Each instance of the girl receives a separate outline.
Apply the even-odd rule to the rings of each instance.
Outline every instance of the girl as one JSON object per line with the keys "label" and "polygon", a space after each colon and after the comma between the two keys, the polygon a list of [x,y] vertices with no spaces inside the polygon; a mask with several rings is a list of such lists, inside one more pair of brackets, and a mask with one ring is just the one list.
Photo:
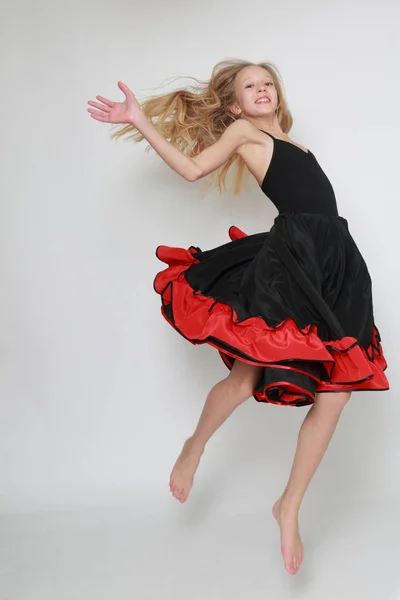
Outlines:
{"label": "girl", "polygon": [[331,439],[342,411],[354,390],[387,390],[386,364],[373,314],[371,280],[366,264],[349,231],[346,219],[339,216],[333,188],[313,153],[288,137],[293,121],[287,105],[278,71],[273,64],[234,60],[220,62],[214,67],[211,78],[191,90],[183,89],[147,100],[140,105],[131,90],[121,82],[117,83],[125,96],[124,102],[114,102],[97,95],[98,102],[89,101],[89,114],[98,121],[124,125],[113,137],[132,132],[136,141],[146,140],[172,169],[190,182],[209,175],[222,192],[228,168],[237,163],[235,193],[239,193],[245,169],[254,176],[263,192],[275,205],[279,212],[270,231],[247,236],[236,227],[229,228],[230,242],[206,251],[193,246],[188,249],[159,246],[155,255],[169,266],[155,276],[154,286],[162,301],[161,313],[177,331],[194,344],[207,343],[217,348],[230,374],[211,389],[194,433],[187,439],[171,473],[170,486],[173,496],[181,502],[187,500],[198,464],[207,442],[235,408],[252,396],[260,402],[291,406],[311,405],[300,430],[292,469],[285,489],[271,510],[281,530],[281,549],[286,570],[293,575],[297,572],[303,559],[303,545],[299,534],[298,515],[302,499]]}

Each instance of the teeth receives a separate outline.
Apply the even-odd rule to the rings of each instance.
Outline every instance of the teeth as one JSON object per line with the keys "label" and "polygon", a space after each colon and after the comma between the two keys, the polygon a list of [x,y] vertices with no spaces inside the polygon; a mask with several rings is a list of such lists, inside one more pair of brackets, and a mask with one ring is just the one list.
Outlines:
{"label": "teeth", "polygon": [[271,102],[267,99],[261,99],[257,101],[255,102],[257,103],[267,103]]}

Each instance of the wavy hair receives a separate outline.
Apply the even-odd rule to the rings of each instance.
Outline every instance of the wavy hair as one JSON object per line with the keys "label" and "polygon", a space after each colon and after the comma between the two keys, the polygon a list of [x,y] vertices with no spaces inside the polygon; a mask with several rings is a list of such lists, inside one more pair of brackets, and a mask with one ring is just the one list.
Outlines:
{"label": "wavy hair", "polygon": [[[246,66],[259,66],[268,71],[272,78],[277,91],[278,99],[277,119],[284,134],[290,131],[293,120],[285,99],[282,79],[276,66],[269,62],[254,63],[238,59],[220,61],[214,66],[209,81],[203,81],[190,77],[196,84],[161,95],[149,97],[140,103],[143,112],[161,134],[174,146],[189,157],[193,157],[217,141],[228,126],[239,117],[230,112],[230,105],[236,101],[234,88],[236,75]],[[244,176],[248,177],[249,172],[240,154],[234,153],[223,165],[206,177],[206,190],[213,184],[218,188],[221,195],[226,189],[226,178],[231,165],[236,164],[234,194],[238,195],[242,188]],[[130,133],[129,138],[139,142],[146,138],[132,125],[124,125],[110,136],[117,139]],[[145,150],[153,148],[148,145]]]}

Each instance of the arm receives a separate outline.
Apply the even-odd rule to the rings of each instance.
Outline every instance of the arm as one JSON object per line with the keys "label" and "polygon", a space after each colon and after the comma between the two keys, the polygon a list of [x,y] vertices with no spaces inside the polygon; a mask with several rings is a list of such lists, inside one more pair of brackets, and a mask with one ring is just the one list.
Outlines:
{"label": "arm", "polygon": [[193,182],[207,175],[224,164],[229,158],[241,145],[249,140],[250,129],[251,125],[247,121],[241,120],[237,120],[227,127],[217,142],[208,147],[194,157],[189,157],[185,155],[178,149],[173,146],[160,134],[149,120],[144,115],[139,119],[135,120],[134,126],[139,130],[149,143],[159,155],[171,168],[188,181]]}
{"label": "arm", "polygon": [[88,108],[91,117],[99,121],[116,124],[130,124],[139,131],[159,155],[171,168],[188,181],[194,181],[207,175],[222,166],[241,145],[251,140],[255,142],[254,128],[249,122],[239,119],[228,126],[221,136],[219,140],[194,157],[188,157],[160,134],[142,110],[134,94],[123,82],[119,81],[118,85],[125,96],[125,102],[115,102],[101,96],[95,96],[99,102],[89,101],[88,103],[92,108]]}

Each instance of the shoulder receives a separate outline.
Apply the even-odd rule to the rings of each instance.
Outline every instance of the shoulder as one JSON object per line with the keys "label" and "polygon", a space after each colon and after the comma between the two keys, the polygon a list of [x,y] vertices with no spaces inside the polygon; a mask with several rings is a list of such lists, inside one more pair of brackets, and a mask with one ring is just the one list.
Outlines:
{"label": "shoulder", "polygon": [[265,139],[265,135],[251,123],[244,119],[237,119],[228,126],[221,137],[231,140],[237,148],[238,147],[244,144],[253,143],[260,143]]}

